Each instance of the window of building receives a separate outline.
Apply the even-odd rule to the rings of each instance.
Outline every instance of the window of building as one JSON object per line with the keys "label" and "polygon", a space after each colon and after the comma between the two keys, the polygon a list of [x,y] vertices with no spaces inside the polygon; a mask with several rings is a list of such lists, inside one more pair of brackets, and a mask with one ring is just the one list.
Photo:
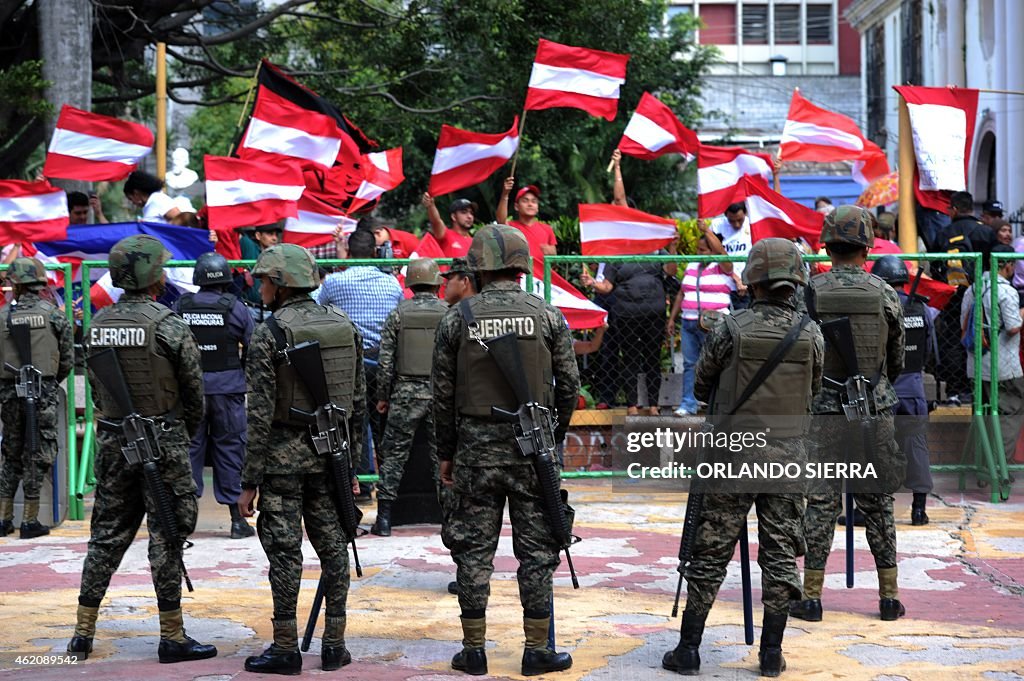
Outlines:
{"label": "window of building", "polygon": [[823,45],[832,44],[832,22],[833,6],[829,4],[809,4],[806,8],[806,43],[813,45]]}
{"label": "window of building", "polygon": [[768,40],[768,6],[763,4],[744,4],[742,10],[742,34],[744,44],[767,44]]}
{"label": "window of building", "polygon": [[699,16],[704,25],[700,32],[700,43],[706,45],[733,45],[737,44],[736,21],[736,5],[720,5],[706,4],[700,6]]}
{"label": "window of building", "polygon": [[776,44],[799,44],[801,39],[800,10],[799,5],[780,5],[776,4],[774,10],[774,40]]}

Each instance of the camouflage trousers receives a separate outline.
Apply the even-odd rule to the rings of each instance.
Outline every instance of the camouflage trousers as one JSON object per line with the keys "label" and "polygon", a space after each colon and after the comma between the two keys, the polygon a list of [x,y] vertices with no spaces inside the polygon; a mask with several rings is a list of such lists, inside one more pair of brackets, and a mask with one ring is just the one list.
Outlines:
{"label": "camouflage trousers", "polygon": [[[884,410],[875,423],[875,436],[876,460],[888,471],[881,474],[890,479],[881,487],[889,492],[853,493],[854,501],[865,517],[866,538],[878,569],[897,566],[895,525],[892,492],[900,487],[905,476],[906,459],[895,443],[894,421],[891,412]],[[838,516],[842,507],[842,493],[837,489],[815,491],[807,495],[807,504],[804,514],[804,528],[807,550],[805,561],[805,569],[824,570],[832,547]],[[815,418],[813,436],[818,447],[830,452],[851,446],[854,430],[849,427],[843,417]]]}
{"label": "camouflage trousers", "polygon": [[23,402],[20,398],[4,399],[0,407],[0,418],[3,424],[2,456],[3,462],[0,472],[0,497],[14,498],[20,483],[23,487],[25,498],[39,498],[40,492],[58,452],[57,413],[59,405],[56,392],[56,384],[51,384],[52,390],[46,390],[36,405],[39,449],[35,454],[29,453],[25,439],[25,428]]}
{"label": "camouflage trousers", "polygon": [[758,523],[758,551],[757,560],[762,572],[762,602],[766,611],[777,613],[787,613],[790,601],[800,597],[801,587],[795,558],[803,553],[802,522],[802,496],[798,494],[706,494],[692,559],[686,570],[687,590],[686,610],[704,618],[709,613],[725,576],[741,532],[747,532],[747,517],[751,506],[755,506]]}
{"label": "camouflage trousers", "polygon": [[460,606],[465,617],[484,617],[490,593],[489,581],[493,571],[493,563],[501,531],[504,508],[507,498],[512,529],[513,552],[519,563],[517,574],[521,604],[527,617],[543,618],[550,612],[550,599],[552,592],[552,576],[560,561],[558,544],[553,540],[544,515],[539,483],[531,465],[480,467],[455,465],[454,499],[448,519],[442,529],[442,538],[456,564]]}
{"label": "camouflage trousers", "polygon": [[350,580],[346,537],[340,522],[333,497],[333,484],[325,473],[266,476],[259,490],[257,530],[259,538],[269,561],[269,581],[271,586],[275,620],[295,619],[302,572],[302,553],[303,521],[310,541],[320,561],[325,587],[326,616],[344,616]]}
{"label": "camouflage trousers", "polygon": [[[99,433],[98,438],[100,447],[95,462],[96,491],[90,526],[91,534],[82,573],[80,596],[80,604],[98,606],[108,588],[111,578],[137,533],[144,516],[150,519],[157,517],[155,504],[146,485],[141,466],[130,466],[123,457],[118,439],[108,433]],[[161,454],[160,472],[173,506],[179,539],[184,540],[194,531],[197,518],[197,504],[188,455],[188,439],[181,424],[160,435]],[[148,520],[149,530],[148,555],[155,591],[162,610],[172,608],[181,599],[181,545],[169,541],[158,524]]]}
{"label": "camouflage trousers", "polygon": [[439,482],[438,462],[433,434],[434,426],[431,399],[398,396],[390,403],[389,414],[383,440],[377,458],[377,465],[380,477],[377,489],[378,501],[395,501],[398,497],[398,492],[404,471],[412,450],[414,437],[421,423],[429,435],[430,453],[434,480]]}

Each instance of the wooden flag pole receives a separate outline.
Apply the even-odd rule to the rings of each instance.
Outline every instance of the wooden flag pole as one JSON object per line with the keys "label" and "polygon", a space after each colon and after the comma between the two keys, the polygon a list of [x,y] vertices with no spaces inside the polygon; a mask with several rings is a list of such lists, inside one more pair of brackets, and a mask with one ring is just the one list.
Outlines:
{"label": "wooden flag pole", "polygon": [[166,65],[166,44],[160,41],[156,46],[156,87],[155,98],[156,138],[155,148],[156,158],[156,174],[162,181],[166,173],[167,151],[167,88]]}
{"label": "wooden flag pole", "polygon": [[519,131],[519,143],[512,159],[511,169],[510,167],[509,177],[514,177],[518,159],[519,153],[522,147],[523,141],[523,132],[525,128],[525,123],[528,110],[524,107],[520,118]]}
{"label": "wooden flag pole", "polygon": [[238,120],[232,142],[229,146],[228,156],[233,155],[236,149],[236,146],[240,140],[240,132],[254,92],[258,83],[258,77],[262,67],[262,59],[258,63],[251,81],[243,107],[240,112],[239,120]]}
{"label": "wooden flag pole", "polygon": [[898,172],[899,191],[898,228],[898,239],[901,250],[905,253],[913,253],[918,251],[918,235],[916,221],[916,204],[913,186],[916,164],[913,146],[912,130],[907,103],[903,96],[898,96],[899,109]]}

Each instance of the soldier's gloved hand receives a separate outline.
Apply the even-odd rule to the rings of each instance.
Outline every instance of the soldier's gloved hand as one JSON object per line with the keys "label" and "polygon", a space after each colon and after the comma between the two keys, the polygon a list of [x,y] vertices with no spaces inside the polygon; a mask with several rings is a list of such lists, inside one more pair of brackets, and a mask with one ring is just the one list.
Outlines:
{"label": "soldier's gloved hand", "polygon": [[454,486],[453,472],[454,468],[454,461],[447,461],[441,460],[439,467],[440,478],[443,485],[450,488]]}
{"label": "soldier's gloved hand", "polygon": [[255,488],[249,489],[243,488],[237,502],[237,504],[240,514],[244,517],[252,517],[254,514],[254,502],[259,490]]}

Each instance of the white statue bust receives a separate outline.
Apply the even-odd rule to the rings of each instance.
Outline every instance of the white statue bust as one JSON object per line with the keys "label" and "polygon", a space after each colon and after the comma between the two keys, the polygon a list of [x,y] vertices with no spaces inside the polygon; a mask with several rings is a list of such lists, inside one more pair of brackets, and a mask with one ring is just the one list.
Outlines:
{"label": "white statue bust", "polygon": [[171,155],[171,169],[166,175],[165,182],[168,188],[178,191],[184,190],[198,181],[198,174],[187,167],[189,162],[189,154],[188,150],[182,147],[176,147]]}

